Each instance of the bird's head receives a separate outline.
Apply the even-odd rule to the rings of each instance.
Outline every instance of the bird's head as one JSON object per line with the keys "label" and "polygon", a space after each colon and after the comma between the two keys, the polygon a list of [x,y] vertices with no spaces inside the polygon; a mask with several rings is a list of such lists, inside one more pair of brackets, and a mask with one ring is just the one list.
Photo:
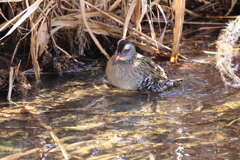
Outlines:
{"label": "bird's head", "polygon": [[135,47],[130,41],[126,40],[121,40],[118,42],[117,51],[116,49],[117,55],[117,56],[113,63],[113,66],[117,61],[121,60],[122,61],[132,60],[136,55],[136,51]]}

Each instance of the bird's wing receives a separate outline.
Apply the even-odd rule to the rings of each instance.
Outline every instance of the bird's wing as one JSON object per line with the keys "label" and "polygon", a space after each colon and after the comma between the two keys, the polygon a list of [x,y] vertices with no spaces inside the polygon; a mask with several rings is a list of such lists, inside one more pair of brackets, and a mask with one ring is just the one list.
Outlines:
{"label": "bird's wing", "polygon": [[163,69],[164,68],[162,68],[154,62],[154,61],[147,57],[141,57],[141,59],[139,59],[140,65],[138,66],[142,66],[141,67],[144,72],[143,74],[148,76],[145,76],[153,80],[154,82],[159,83],[164,82],[167,78],[167,76]]}

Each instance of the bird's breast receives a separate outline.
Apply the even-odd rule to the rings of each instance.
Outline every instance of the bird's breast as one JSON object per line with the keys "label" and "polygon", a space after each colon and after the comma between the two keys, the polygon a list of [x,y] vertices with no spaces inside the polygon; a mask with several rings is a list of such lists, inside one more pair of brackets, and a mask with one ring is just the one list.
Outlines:
{"label": "bird's breast", "polygon": [[113,65],[112,65],[110,61],[109,61],[107,65],[106,74],[108,81],[115,86],[123,89],[130,90],[137,90],[139,87],[142,77],[141,73],[137,72],[134,68],[133,64],[129,61],[123,62],[121,61]]}

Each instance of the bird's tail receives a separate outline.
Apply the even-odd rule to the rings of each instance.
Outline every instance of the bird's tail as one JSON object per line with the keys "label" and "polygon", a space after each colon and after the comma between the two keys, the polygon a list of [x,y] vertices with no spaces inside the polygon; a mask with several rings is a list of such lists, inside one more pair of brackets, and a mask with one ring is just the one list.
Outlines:
{"label": "bird's tail", "polygon": [[182,83],[183,79],[169,79],[167,80],[163,83],[161,83],[153,84],[151,88],[153,90],[151,91],[158,92],[163,92],[163,91],[171,89],[173,87],[180,85]]}

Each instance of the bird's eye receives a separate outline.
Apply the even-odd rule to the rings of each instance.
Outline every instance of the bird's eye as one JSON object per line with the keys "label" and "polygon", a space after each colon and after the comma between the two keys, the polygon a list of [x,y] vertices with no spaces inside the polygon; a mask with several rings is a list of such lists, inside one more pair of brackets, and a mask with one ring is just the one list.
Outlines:
{"label": "bird's eye", "polygon": [[124,48],[123,53],[127,53],[131,50],[129,49],[125,49]]}

